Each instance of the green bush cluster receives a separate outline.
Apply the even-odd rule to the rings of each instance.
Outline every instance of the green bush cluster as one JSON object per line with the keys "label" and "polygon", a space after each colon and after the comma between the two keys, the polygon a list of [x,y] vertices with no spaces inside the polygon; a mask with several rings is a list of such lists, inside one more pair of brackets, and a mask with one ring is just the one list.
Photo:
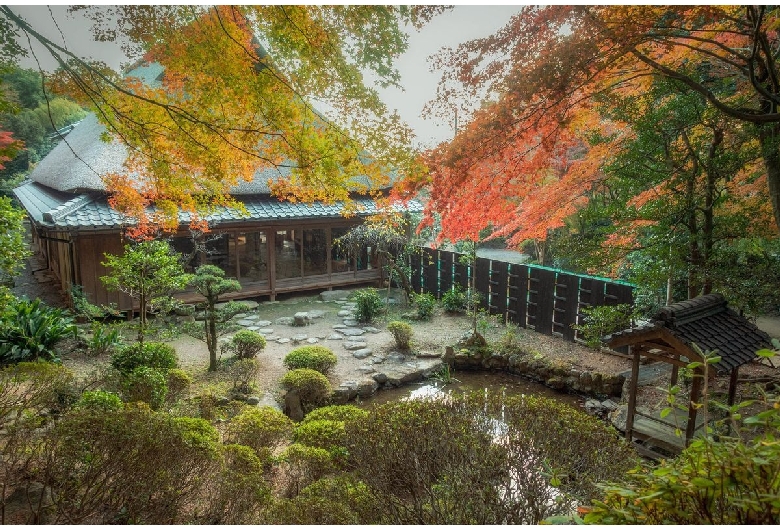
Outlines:
{"label": "green bush cluster", "polygon": [[118,328],[115,326],[97,321],[91,322],[91,335],[87,340],[87,349],[90,355],[98,356],[113,352],[121,343],[122,338]]}
{"label": "green bush cluster", "polygon": [[121,373],[126,375],[141,367],[153,368],[165,372],[177,366],[177,358],[175,349],[171,346],[167,344],[158,342],[146,342],[142,344],[136,343],[122,347],[117,352],[112,355],[111,361],[111,365]]}
{"label": "green bush cluster", "polygon": [[353,298],[356,303],[356,308],[354,312],[357,322],[370,322],[379,315],[383,308],[383,303],[377,290],[371,288],[354,291]]}
{"label": "green bush cluster", "polygon": [[192,379],[186,371],[176,368],[168,370],[166,377],[168,389],[168,400],[174,402],[183,396],[192,384]]}
{"label": "green bush cluster", "polygon": [[343,447],[346,441],[345,422],[335,420],[319,419],[301,422],[296,428],[294,434],[294,438],[295,442],[308,446],[321,448],[331,451],[339,447]]}
{"label": "green bush cluster", "polygon": [[308,345],[299,347],[289,352],[284,359],[283,363],[290,370],[305,368],[315,370],[323,374],[328,374],[337,363],[337,358],[333,351],[326,347],[317,345]]}
{"label": "green bush cluster", "polygon": [[324,420],[340,421],[344,422],[353,421],[369,417],[369,412],[363,409],[353,405],[330,405],[315,409],[305,416],[303,423],[311,421]]}
{"label": "green bush cluster", "polygon": [[115,393],[102,390],[97,390],[93,391],[86,391],[82,393],[75,405],[76,408],[87,409],[97,412],[106,412],[117,411],[121,409],[123,405],[121,398]]}
{"label": "green bush cluster", "polygon": [[264,336],[254,331],[248,330],[241,330],[236,332],[224,348],[226,352],[231,353],[238,359],[254,359],[266,346],[266,340]]}
{"label": "green bush cluster", "polygon": [[446,292],[442,295],[441,302],[442,306],[446,312],[453,313],[465,313],[467,306],[467,296],[463,288],[456,284],[453,289]]}
{"label": "green bush cluster", "polygon": [[131,403],[140,401],[148,404],[152,410],[158,410],[164,404],[168,391],[168,387],[165,373],[159,369],[146,366],[139,366],[129,373],[124,375],[121,382],[122,394],[125,402]]}
{"label": "green bush cluster", "polygon": [[282,377],[281,382],[284,387],[288,390],[295,390],[298,394],[304,409],[311,409],[324,402],[329,396],[331,392],[331,385],[327,378],[321,373],[315,370],[306,368],[301,368],[289,371]]}
{"label": "green bush cluster", "polygon": [[76,336],[77,329],[71,317],[63,310],[49,307],[38,299],[31,301],[24,298],[10,299],[0,315],[0,365],[7,365],[37,360],[52,361],[57,361],[59,357],[53,346],[59,341],[69,336]]}
{"label": "green bush cluster", "polygon": [[412,328],[408,323],[400,321],[393,321],[388,324],[388,329],[394,337],[396,344],[399,349],[406,350],[410,349],[410,343],[413,332]]}
{"label": "green bush cluster", "polygon": [[293,422],[281,412],[270,407],[263,407],[247,408],[231,420],[226,432],[226,442],[251,447],[260,457],[269,457],[273,449],[289,440],[294,428]]}
{"label": "green bush cluster", "polygon": [[431,319],[436,305],[436,299],[432,294],[426,293],[415,294],[413,301],[416,308],[416,319],[422,321],[427,321]]}

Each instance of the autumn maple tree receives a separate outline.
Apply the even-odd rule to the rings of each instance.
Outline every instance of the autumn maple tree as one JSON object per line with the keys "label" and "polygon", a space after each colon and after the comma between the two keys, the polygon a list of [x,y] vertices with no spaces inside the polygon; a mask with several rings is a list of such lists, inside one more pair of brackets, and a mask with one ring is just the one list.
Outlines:
{"label": "autumn maple tree", "polygon": [[[431,196],[427,208],[428,223],[440,215],[443,238],[474,240],[479,231],[489,225],[500,228],[494,234],[510,236],[510,244],[546,239],[550,230],[561,226],[587,203],[593,191],[604,179],[603,165],[616,151],[612,142],[588,142],[589,135],[609,135],[632,124],[609,122],[597,108],[606,96],[646,93],[656,79],[673,80],[680,94],[696,93],[708,106],[755,142],[775,225],[780,227],[780,69],[777,64],[777,7],[756,6],[527,6],[496,34],[441,52],[435,63],[443,73],[438,98],[428,107],[432,115],[444,115],[458,102],[466,102],[463,112],[474,110],[470,120],[453,141],[430,152],[431,176],[405,182],[399,190],[406,193],[428,187]],[[635,195],[647,190],[635,189]]]}
{"label": "autumn maple tree", "polygon": [[[181,208],[198,214],[215,205],[236,206],[227,193],[231,186],[252,178],[266,168],[277,171],[269,183],[273,194],[284,199],[299,201],[349,201],[351,191],[363,191],[385,182],[391,169],[412,174],[420,170],[410,145],[410,131],[395,114],[389,113],[372,86],[364,81],[364,71],[373,76],[377,85],[398,84],[399,77],[391,61],[406,49],[405,21],[419,26],[439,8],[360,6],[274,6],[94,6],[81,8],[92,21],[95,41],[126,39],[126,51],[131,58],[162,65],[163,73],[155,82],[122,76],[99,64],[88,63],[35,30],[34,24],[18,16],[9,5],[0,7],[2,26],[37,41],[60,63],[54,86],[94,111],[111,136],[127,145],[129,155],[123,173],[103,176],[112,195],[112,206],[137,218],[172,227]],[[145,208],[154,202],[158,216],[147,220]]]}

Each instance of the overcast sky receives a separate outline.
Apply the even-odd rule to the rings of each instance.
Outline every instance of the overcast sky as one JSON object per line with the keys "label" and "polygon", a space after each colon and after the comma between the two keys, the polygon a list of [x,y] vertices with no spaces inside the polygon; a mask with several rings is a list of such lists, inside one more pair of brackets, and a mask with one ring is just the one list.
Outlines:
{"label": "overcast sky", "polygon": [[[454,117],[446,123],[421,118],[421,112],[424,104],[435,96],[439,74],[430,72],[428,58],[444,46],[454,47],[461,42],[489,35],[504,25],[512,15],[520,10],[521,6],[478,6],[458,5],[451,11],[437,17],[419,32],[411,30],[409,40],[409,49],[396,63],[402,77],[401,83],[405,90],[391,89],[379,89],[383,99],[390,108],[398,109],[399,113],[414,129],[421,145],[431,146],[454,136]],[[117,70],[125,58],[118,47],[110,43],[94,43],[83,19],[77,19],[66,13],[67,6],[21,5],[11,7],[14,11],[27,19],[39,31],[57,43],[62,42],[61,32],[69,49],[81,56],[102,60]],[[53,60],[38,52],[38,57],[44,68],[54,68]],[[26,61],[22,66],[35,68],[35,62]]]}

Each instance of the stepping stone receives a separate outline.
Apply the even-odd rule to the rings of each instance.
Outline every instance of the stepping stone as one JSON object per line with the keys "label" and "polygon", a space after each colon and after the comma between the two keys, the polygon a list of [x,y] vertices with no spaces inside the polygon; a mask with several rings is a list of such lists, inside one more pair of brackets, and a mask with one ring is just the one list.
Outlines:
{"label": "stepping stone", "polygon": [[358,359],[363,359],[368,357],[372,355],[372,350],[367,348],[363,349],[362,349],[351,352],[353,356]]}
{"label": "stepping stone", "polygon": [[315,337],[311,337],[313,338],[309,338],[305,341],[309,344],[315,344],[319,342],[319,339]]}
{"label": "stepping stone", "polygon": [[266,337],[266,341],[270,342],[273,341],[277,341],[282,337],[278,336],[275,336],[268,336]]}
{"label": "stepping stone", "polygon": [[359,323],[355,320],[351,318],[345,318],[343,321],[344,325],[351,327],[357,326]]}
{"label": "stepping stone", "polygon": [[309,316],[308,312],[296,312],[293,318],[294,320],[293,325],[296,326],[301,327],[305,326],[309,324],[311,320]]}
{"label": "stepping stone", "polygon": [[339,317],[348,317],[352,316],[352,311],[346,310],[342,310],[337,313],[338,318]]}
{"label": "stepping stone", "polygon": [[243,318],[246,320],[254,321],[259,320],[259,315],[253,314],[246,314]]}
{"label": "stepping stone", "polygon": [[342,324],[336,324],[332,326],[333,329],[338,330],[346,329],[347,327],[346,325]]}
{"label": "stepping stone", "polygon": [[364,331],[375,334],[382,332],[380,330],[374,327],[368,326],[362,328]]}
{"label": "stepping stone", "polygon": [[285,325],[292,326],[294,323],[294,318],[292,317],[280,317],[275,320],[275,324],[278,325]]}
{"label": "stepping stone", "polygon": [[235,315],[234,315],[233,319],[244,319],[248,317],[250,315],[247,313],[239,313]]}
{"label": "stepping stone", "polygon": [[258,333],[259,333],[266,335],[271,334],[275,331],[274,330],[273,328],[258,328]]}
{"label": "stepping stone", "polygon": [[342,328],[344,329],[339,329],[339,332],[344,335],[352,337],[353,336],[359,336],[364,334],[365,332],[364,330],[357,328]]}
{"label": "stepping stone", "polygon": [[292,341],[297,342],[307,341],[308,337],[306,334],[297,334],[299,335],[295,335],[292,337]]}
{"label": "stepping stone", "polygon": [[265,320],[260,320],[254,324],[262,328],[263,327],[267,327],[271,325],[272,323],[271,321]]}
{"label": "stepping stone", "polygon": [[323,318],[326,313],[325,311],[321,310],[311,310],[307,312],[310,319],[312,319]]}
{"label": "stepping stone", "polygon": [[279,338],[277,341],[278,344],[286,344],[290,342],[292,340],[288,338]]}
{"label": "stepping stone", "polygon": [[343,340],[344,337],[341,335],[337,333],[335,333],[330,335],[325,339],[328,340]]}
{"label": "stepping stone", "polygon": [[368,345],[364,342],[348,341],[343,342],[343,346],[346,350],[351,351],[362,349],[366,347]]}
{"label": "stepping stone", "polygon": [[364,374],[368,374],[376,372],[376,370],[372,367],[363,365],[358,368],[359,371]]}
{"label": "stepping stone", "polygon": [[242,319],[237,322],[237,324],[244,327],[253,326],[255,325],[255,321],[246,319]]}
{"label": "stepping stone", "polygon": [[249,331],[260,332],[257,330],[261,329],[257,326],[253,326],[255,325],[246,327],[247,330]]}

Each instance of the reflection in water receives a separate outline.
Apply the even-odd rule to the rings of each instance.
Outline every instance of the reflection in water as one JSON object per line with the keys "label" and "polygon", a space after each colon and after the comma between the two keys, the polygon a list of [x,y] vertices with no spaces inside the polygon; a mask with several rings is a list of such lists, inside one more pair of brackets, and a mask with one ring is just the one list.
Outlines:
{"label": "reflection in water", "polygon": [[458,395],[475,391],[503,391],[506,396],[531,395],[545,397],[566,403],[576,408],[581,408],[582,401],[580,397],[555,391],[541,384],[530,381],[518,376],[500,373],[457,372],[453,375],[459,381],[444,385],[438,381],[432,380],[395,389],[381,390],[369,399],[364,399],[361,404],[367,407],[373,404],[380,404],[405,399],[418,399],[436,397],[443,394]]}

